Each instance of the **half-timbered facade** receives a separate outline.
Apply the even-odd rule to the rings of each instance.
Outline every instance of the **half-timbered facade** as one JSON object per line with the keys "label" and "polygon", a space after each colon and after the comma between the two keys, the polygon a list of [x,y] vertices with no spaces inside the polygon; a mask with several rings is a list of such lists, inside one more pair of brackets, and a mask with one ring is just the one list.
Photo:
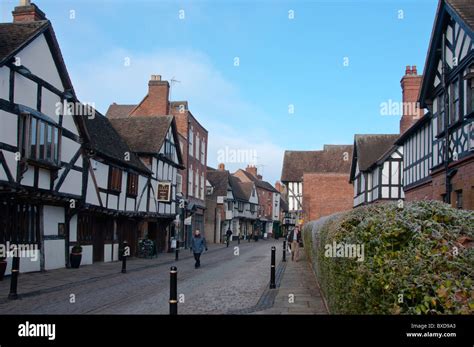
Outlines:
{"label": "half-timbered facade", "polygon": [[399,135],[382,135],[355,135],[354,150],[352,159],[350,181],[353,185],[354,191],[354,207],[379,201],[396,200],[404,198],[402,181],[403,149],[393,145]]}
{"label": "half-timbered facade", "polygon": [[[145,208],[146,213],[154,215],[141,221],[141,234],[155,241],[160,252],[168,249],[170,239],[177,236],[175,228],[175,221],[179,220],[177,191],[178,179],[178,170],[184,168],[175,119],[172,115],[162,117],[133,117],[122,119],[114,119],[110,120],[113,126],[151,172],[151,176],[148,181],[146,191],[135,191],[133,195],[138,204]],[[130,187],[130,180],[126,187]]]}
{"label": "half-timbered facade", "polygon": [[473,145],[474,133],[473,129],[474,109],[473,87],[474,83],[474,51],[473,47],[474,7],[468,1],[452,0],[440,0],[437,11],[425,65],[424,76],[419,99],[420,105],[428,111],[397,143],[411,154],[405,158],[405,190],[408,200],[429,199],[442,200],[459,208],[474,209],[474,150]]}
{"label": "half-timbered facade", "polygon": [[[44,270],[64,267],[68,260],[69,248],[68,234],[76,232],[77,220],[77,210],[82,198],[82,178],[85,172],[82,154],[80,133],[84,128],[82,117],[72,105],[77,105],[73,88],[61,55],[51,24],[36,5],[17,6],[13,12],[14,23],[0,23],[0,231],[0,243],[19,243],[39,249],[31,259],[22,259],[20,266],[23,272]],[[7,274],[12,265],[10,260]]]}

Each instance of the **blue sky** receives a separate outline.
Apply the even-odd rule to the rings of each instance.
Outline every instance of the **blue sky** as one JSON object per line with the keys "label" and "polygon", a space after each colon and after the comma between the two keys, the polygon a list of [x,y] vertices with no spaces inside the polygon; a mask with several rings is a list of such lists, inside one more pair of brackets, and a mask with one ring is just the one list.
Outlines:
{"label": "blue sky", "polygon": [[[85,102],[94,102],[100,112],[105,113],[110,103],[138,103],[147,92],[147,82],[151,74],[162,74],[164,79],[174,78],[180,81],[173,86],[172,100],[189,100],[190,110],[209,131],[208,164],[215,166],[220,149],[257,151],[257,167],[268,181],[274,183],[280,176],[284,149],[303,150],[321,149],[324,144],[351,144],[355,133],[398,133],[399,117],[380,115],[380,104],[389,100],[401,101],[400,80],[407,65],[417,65],[418,71],[422,72],[438,0],[272,1],[268,0],[200,1],[86,0],[82,1],[36,0],[37,4],[52,22],[78,96]],[[3,0],[0,7],[2,22],[11,20],[10,12],[19,0]],[[226,163],[230,170],[245,167],[246,163]],[[294,10],[294,19],[289,19],[289,10]],[[236,56],[240,61],[240,66],[233,66]],[[294,105],[294,114],[289,114],[289,105]],[[343,66],[345,56],[349,59],[349,66]]]}

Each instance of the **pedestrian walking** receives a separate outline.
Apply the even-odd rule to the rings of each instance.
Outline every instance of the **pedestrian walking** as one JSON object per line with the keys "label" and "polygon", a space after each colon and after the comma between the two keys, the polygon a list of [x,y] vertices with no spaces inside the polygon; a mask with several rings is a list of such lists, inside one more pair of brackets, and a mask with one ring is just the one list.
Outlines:
{"label": "pedestrian walking", "polygon": [[198,228],[195,232],[193,237],[191,241],[191,251],[193,252],[195,260],[195,267],[196,269],[200,267],[200,259],[201,255],[203,252],[208,250],[206,240],[202,235],[201,237],[200,231]]}
{"label": "pedestrian walking", "polygon": [[230,228],[230,226],[226,233],[226,241],[227,247],[229,247],[229,243],[232,235],[233,233]]}
{"label": "pedestrian walking", "polygon": [[295,226],[295,228],[290,232],[288,236],[288,241],[290,245],[291,243],[291,255],[292,261],[296,261],[297,263],[299,256],[299,244],[301,240],[301,235],[299,226]]}

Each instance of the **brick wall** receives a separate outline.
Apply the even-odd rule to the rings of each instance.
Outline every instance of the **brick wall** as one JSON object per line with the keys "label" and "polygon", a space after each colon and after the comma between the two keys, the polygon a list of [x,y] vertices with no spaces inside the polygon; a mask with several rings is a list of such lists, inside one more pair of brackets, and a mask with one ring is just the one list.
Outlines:
{"label": "brick wall", "polygon": [[[457,173],[452,179],[451,205],[456,208],[457,195],[457,191],[462,190],[463,205],[463,209],[474,210],[474,156],[469,157],[471,158],[449,165],[453,168],[457,168]],[[430,199],[442,201],[446,191],[445,182],[445,172],[443,168],[432,173],[432,181],[428,183],[409,190],[405,192],[406,200],[410,201],[426,199]]]}
{"label": "brick wall", "polygon": [[432,181],[430,181],[423,184],[421,185],[413,188],[409,190],[405,191],[405,200],[407,201],[428,200],[432,200],[433,198],[433,192]]}
{"label": "brick wall", "polygon": [[338,212],[352,209],[353,205],[353,185],[349,183],[349,174],[325,173],[308,173],[303,175],[303,208],[306,221],[313,220]]}

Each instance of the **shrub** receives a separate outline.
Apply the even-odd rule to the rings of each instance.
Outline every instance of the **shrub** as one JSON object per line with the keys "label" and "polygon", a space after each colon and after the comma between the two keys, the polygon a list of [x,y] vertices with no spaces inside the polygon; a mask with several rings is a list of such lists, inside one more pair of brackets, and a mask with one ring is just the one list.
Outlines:
{"label": "shrub", "polygon": [[[405,204],[404,208],[398,208],[396,203],[372,205],[355,209],[319,224],[311,223],[304,228],[304,240],[309,246],[305,248],[312,260],[323,292],[326,298],[331,313],[350,314],[465,314],[474,313],[474,212],[454,209],[448,205],[437,201],[419,201]],[[334,242],[341,244],[358,244],[364,246],[364,261],[360,262],[350,258],[333,258],[325,256],[325,246]]]}

